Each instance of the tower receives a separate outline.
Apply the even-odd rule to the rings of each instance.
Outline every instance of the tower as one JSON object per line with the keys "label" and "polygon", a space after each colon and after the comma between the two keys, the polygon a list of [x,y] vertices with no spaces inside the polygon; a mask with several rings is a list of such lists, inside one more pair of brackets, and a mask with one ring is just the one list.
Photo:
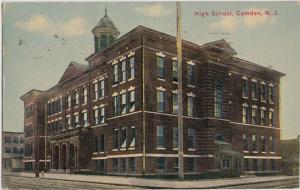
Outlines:
{"label": "tower", "polygon": [[104,16],[97,24],[92,30],[92,32],[94,35],[94,39],[95,53],[99,52],[101,50],[109,45],[114,42],[118,35],[120,34],[118,30],[111,19],[107,16],[107,8],[105,8],[105,14]]}

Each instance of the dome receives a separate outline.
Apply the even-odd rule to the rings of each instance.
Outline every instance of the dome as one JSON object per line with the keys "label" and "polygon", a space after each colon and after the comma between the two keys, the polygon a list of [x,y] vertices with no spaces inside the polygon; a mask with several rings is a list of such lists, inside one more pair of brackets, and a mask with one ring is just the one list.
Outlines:
{"label": "dome", "polygon": [[112,30],[112,32],[116,33],[118,36],[119,32],[112,20],[107,16],[107,10],[105,10],[105,15],[96,25],[92,30],[93,34],[95,30],[98,29],[103,29],[107,30],[108,29]]}

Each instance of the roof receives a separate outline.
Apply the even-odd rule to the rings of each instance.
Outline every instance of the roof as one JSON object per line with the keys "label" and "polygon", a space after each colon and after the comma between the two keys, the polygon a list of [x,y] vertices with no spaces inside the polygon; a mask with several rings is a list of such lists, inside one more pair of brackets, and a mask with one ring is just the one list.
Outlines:
{"label": "roof", "polygon": [[24,94],[19,98],[24,101],[29,98],[33,96],[36,96],[42,94],[44,91],[39,90],[35,89],[33,89],[29,91]]}
{"label": "roof", "polygon": [[59,84],[74,78],[78,76],[84,72],[88,69],[88,66],[86,65],[80,64],[75,62],[71,62],[65,71],[58,84]]}
{"label": "roof", "polygon": [[210,48],[212,47],[217,49],[222,50],[232,55],[236,55],[237,53],[230,45],[230,44],[223,39],[219,40],[207,43],[201,46],[204,48]]}
{"label": "roof", "polygon": [[109,28],[114,31],[118,33],[119,35],[119,32],[117,28],[110,17],[107,16],[107,12],[105,9],[105,15],[96,25],[92,30],[92,32],[97,28]]}

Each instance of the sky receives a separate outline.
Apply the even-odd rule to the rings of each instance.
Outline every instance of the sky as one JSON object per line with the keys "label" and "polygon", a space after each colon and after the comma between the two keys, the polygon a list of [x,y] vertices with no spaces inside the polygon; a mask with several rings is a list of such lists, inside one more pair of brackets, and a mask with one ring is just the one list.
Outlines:
{"label": "sky", "polygon": [[[32,89],[47,90],[58,82],[70,62],[74,61],[79,63],[86,64],[85,58],[93,53],[93,37],[91,30],[104,15],[105,3],[95,2],[56,2],[52,3],[40,2],[15,2],[4,4],[2,18],[3,51],[2,55],[3,73],[3,131],[23,131],[23,102],[18,98],[22,95]],[[299,64],[300,56],[300,1],[292,2],[182,2],[183,39],[193,42],[200,45],[215,40],[226,39],[237,52],[237,57],[265,66],[271,66],[272,68],[287,74],[281,81],[281,135],[282,139],[296,138],[300,133],[300,106],[299,102],[300,94],[300,68]],[[137,26],[142,25],[172,35],[176,35],[176,4],[172,2],[107,2],[108,16],[112,19],[122,35],[128,32]],[[263,11],[270,10],[273,16],[238,16],[237,12],[252,11]],[[211,11],[232,12],[234,16],[213,16]],[[195,12],[208,12],[207,16],[196,16]]]}

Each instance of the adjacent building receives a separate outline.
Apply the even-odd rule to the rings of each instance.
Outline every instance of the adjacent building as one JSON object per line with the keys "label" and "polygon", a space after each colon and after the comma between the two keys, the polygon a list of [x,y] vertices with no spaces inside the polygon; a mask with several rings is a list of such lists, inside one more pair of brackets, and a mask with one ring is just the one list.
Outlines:
{"label": "adjacent building", "polygon": [[3,171],[22,171],[24,168],[23,160],[24,152],[24,136],[23,132],[4,132],[6,131],[2,132],[2,167]]}
{"label": "adjacent building", "polygon": [[280,143],[281,149],[280,149],[282,157],[282,171],[284,174],[291,175],[299,175],[299,152],[300,136],[299,136],[295,139],[285,139],[280,141]]}
{"label": "adjacent building", "polygon": [[[140,25],[118,39],[119,32],[111,19],[106,14],[93,29],[95,52],[86,59],[88,65],[71,62],[57,85],[45,91],[32,90],[22,96],[25,110],[32,110],[25,117],[24,131],[30,131],[24,142],[30,153],[23,161],[33,168],[35,163],[40,162],[36,168],[50,167],[54,171],[63,170],[92,171],[101,173],[135,175],[150,174],[173,174],[178,172],[178,139],[177,120],[178,102],[177,78],[178,70],[176,52],[176,38]],[[207,171],[214,171],[255,173],[276,172],[280,171],[281,159],[279,146],[280,136],[280,79],[285,74],[236,57],[236,51],[223,39],[202,45],[183,40],[183,85],[184,169],[185,173],[199,173]]]}

